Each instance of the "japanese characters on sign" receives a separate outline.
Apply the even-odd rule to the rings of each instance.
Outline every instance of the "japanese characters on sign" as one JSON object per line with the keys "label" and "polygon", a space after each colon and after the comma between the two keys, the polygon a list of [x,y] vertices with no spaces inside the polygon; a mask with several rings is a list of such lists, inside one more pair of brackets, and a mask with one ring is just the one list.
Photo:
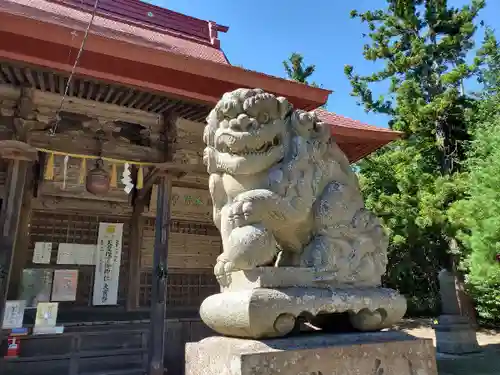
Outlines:
{"label": "japanese characters on sign", "polygon": [[33,256],[32,261],[32,263],[37,264],[48,264],[50,263],[52,248],[52,243],[48,242],[36,242],[34,246]]}
{"label": "japanese characters on sign", "polygon": [[[203,189],[179,187],[174,186],[172,189],[171,202],[171,218],[186,219],[200,221],[211,221],[212,217],[212,207],[211,198],[209,192]],[[157,200],[157,185],[154,185],[152,191],[149,212],[152,216],[156,212]]]}
{"label": "japanese characters on sign", "polygon": [[122,245],[123,224],[109,223],[100,223],[99,228],[94,286],[93,299],[93,305],[117,305],[119,275]]}

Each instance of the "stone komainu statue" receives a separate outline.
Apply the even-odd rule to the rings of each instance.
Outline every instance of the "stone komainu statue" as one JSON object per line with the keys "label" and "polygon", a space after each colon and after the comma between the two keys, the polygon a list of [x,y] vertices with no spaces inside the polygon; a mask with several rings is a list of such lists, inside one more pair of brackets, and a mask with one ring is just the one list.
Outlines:
{"label": "stone komainu statue", "polygon": [[305,318],[316,327],[327,329],[338,314],[348,318],[353,328],[365,331],[386,328],[399,321],[406,311],[406,300],[394,290],[379,287],[387,264],[387,239],[378,219],[365,208],[356,177],[346,157],[332,138],[329,126],[318,121],[314,114],[293,109],[286,99],[255,89],[239,89],[225,94],[207,118],[208,123],[204,132],[204,161],[209,173],[209,188],[213,203],[213,219],[222,236],[223,253],[218,257],[214,272],[221,286],[221,292],[207,297],[200,306],[200,316],[207,325],[220,334],[239,337],[259,338],[283,336],[300,326],[297,322]]}
{"label": "stone komainu statue", "polygon": [[250,269],[260,266],[312,267],[327,279],[339,284],[364,285],[374,286],[380,284],[380,277],[385,273],[387,261],[386,251],[388,242],[378,218],[365,208],[356,177],[346,157],[332,138],[329,125],[319,122],[314,114],[294,109],[285,98],[275,96],[258,89],[240,89],[225,94],[209,115],[204,133],[204,161],[210,174],[209,187],[213,202],[214,221],[222,236],[223,250],[217,261],[215,273],[221,285],[227,284],[233,271]]}

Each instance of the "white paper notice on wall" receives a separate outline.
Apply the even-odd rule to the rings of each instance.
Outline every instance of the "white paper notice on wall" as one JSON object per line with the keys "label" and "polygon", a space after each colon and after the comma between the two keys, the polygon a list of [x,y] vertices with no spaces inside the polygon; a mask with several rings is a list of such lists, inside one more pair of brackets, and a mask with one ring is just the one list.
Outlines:
{"label": "white paper notice on wall", "polygon": [[95,255],[97,246],[93,244],[62,243],[58,246],[57,264],[66,264],[89,265],[95,265]]}
{"label": "white paper notice on wall", "polygon": [[54,302],[41,302],[37,304],[35,323],[34,329],[39,328],[55,327],[57,321],[58,309],[58,303]]}
{"label": "white paper notice on wall", "polygon": [[23,321],[24,313],[26,305],[26,301],[22,300],[10,300],[6,301],[3,320],[2,327],[4,329],[8,329],[21,328],[23,325]]}
{"label": "white paper notice on wall", "polygon": [[52,248],[52,243],[46,242],[36,242],[34,247],[32,263],[37,264],[48,264],[50,263]]}
{"label": "white paper notice on wall", "polygon": [[76,297],[78,278],[78,270],[55,270],[54,273],[52,295],[51,301],[75,301]]}
{"label": "white paper notice on wall", "polygon": [[99,228],[97,249],[96,258],[96,265],[94,281],[93,298],[93,305],[117,305],[119,279],[121,256],[122,246],[123,224],[119,223],[100,223]]}

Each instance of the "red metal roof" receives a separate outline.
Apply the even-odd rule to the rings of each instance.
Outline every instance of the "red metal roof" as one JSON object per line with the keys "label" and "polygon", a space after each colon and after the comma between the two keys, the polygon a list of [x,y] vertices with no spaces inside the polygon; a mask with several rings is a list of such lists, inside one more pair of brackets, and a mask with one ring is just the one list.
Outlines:
{"label": "red metal roof", "polygon": [[[319,108],[315,110],[318,119],[332,126],[332,134],[343,137],[347,137],[352,134],[363,135],[364,139],[382,140],[391,141],[400,137],[402,133],[389,129],[370,125],[327,111],[322,108]],[[353,134],[353,129],[357,130]]]}
{"label": "red metal roof", "polygon": [[[211,22],[199,20],[138,1],[124,0],[100,0],[101,8],[93,23],[93,28],[108,37],[113,37],[118,34],[121,36],[126,35],[153,48],[224,64],[229,64],[218,42],[217,31],[224,31],[228,29]],[[69,20],[79,23],[90,21],[90,11],[94,3],[90,0],[61,0],[57,1],[39,0],[2,0],[2,9],[17,14],[32,18],[43,19],[49,22],[63,24]],[[159,14],[154,22],[145,23],[150,18],[154,18],[155,13]],[[124,6],[126,2],[127,6],[122,10],[117,5]],[[110,3],[116,8],[112,13]],[[185,27],[179,26],[186,20]],[[153,13],[152,17],[147,16],[149,12]],[[146,16],[142,13],[146,11]]]}
{"label": "red metal roof", "polygon": [[[218,42],[217,31],[224,32],[228,29],[213,22],[203,21],[135,0],[99,0],[100,7],[91,29],[92,34],[115,40],[123,40],[148,49],[168,52],[197,60],[207,60],[215,63],[213,68],[231,68]],[[388,129],[371,126],[327,111],[319,107],[316,111],[319,119],[331,125],[333,136],[352,162],[361,158],[399,137],[400,133]],[[1,0],[0,11],[34,20],[61,26],[76,25],[86,25],[90,19],[90,12],[95,0]],[[241,86],[260,86],[255,82]],[[241,69],[241,74],[248,74],[246,70]],[[141,59],[138,55],[133,61]],[[259,72],[259,76],[268,77]],[[161,77],[156,76],[155,83]],[[170,76],[169,81],[175,78]],[[92,46],[87,43],[90,50]],[[287,95],[284,91],[281,95]]]}
{"label": "red metal roof", "polygon": [[[146,29],[107,19],[97,16],[97,23],[92,24],[83,55],[75,72],[79,75],[164,93],[180,98],[214,104],[223,93],[241,87],[258,87],[281,96],[285,96],[298,108],[312,110],[325,102],[330,91],[305,85],[230,65],[219,49],[189,40]],[[66,72],[73,70],[67,48],[79,48],[91,14],[44,0],[0,0],[0,57],[12,61],[24,62]]]}
{"label": "red metal roof", "polygon": [[[126,22],[125,23],[137,25],[144,28],[155,28],[165,32],[174,33],[178,36],[195,39],[199,42],[206,44],[213,45],[219,49],[217,35],[217,31],[227,32],[228,27],[219,25],[211,21],[207,21],[192,17],[138,0],[99,0],[97,4],[97,14],[106,16],[104,17]],[[81,10],[92,11],[95,5],[95,0],[47,0],[52,2],[59,3]]]}
{"label": "red metal roof", "polygon": [[319,120],[320,120],[331,126],[331,132],[336,142],[346,155],[351,163],[356,162],[394,140],[398,139],[402,133],[385,128],[378,127],[370,125],[327,111],[322,108],[318,108],[315,112]]}

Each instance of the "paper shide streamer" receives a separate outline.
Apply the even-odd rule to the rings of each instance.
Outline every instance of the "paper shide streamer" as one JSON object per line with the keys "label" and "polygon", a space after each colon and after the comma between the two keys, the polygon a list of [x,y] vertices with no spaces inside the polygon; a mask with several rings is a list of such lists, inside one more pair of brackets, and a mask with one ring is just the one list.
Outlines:
{"label": "paper shide streamer", "polygon": [[[135,188],[141,190],[144,186],[144,167],[152,165],[154,163],[147,163],[107,158],[103,157],[102,160],[110,164],[110,186],[115,188],[118,187],[118,169],[119,165],[123,165],[123,171],[121,181],[124,186],[123,189],[128,195]],[[84,185],[88,169],[87,159],[94,160],[100,158],[97,156],[74,154],[40,148],[37,150],[47,154],[48,156],[44,172],[44,179],[51,181],[55,179],[56,169],[56,164],[55,160],[57,156],[63,157],[62,184],[62,188],[66,189],[68,181],[68,171],[70,158],[80,159],[79,176],[78,183]],[[135,185],[132,176],[132,167],[135,167],[137,172],[135,181]]]}

